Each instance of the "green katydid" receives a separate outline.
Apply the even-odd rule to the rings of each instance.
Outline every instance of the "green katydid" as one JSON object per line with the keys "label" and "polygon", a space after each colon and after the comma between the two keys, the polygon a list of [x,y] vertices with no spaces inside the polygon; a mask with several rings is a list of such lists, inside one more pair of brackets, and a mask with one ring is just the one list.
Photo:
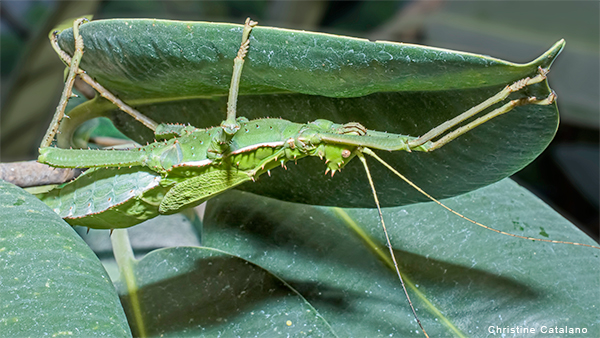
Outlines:
{"label": "green katydid", "polygon": [[[308,124],[298,124],[283,120],[262,119],[251,121],[241,118],[235,119],[235,101],[242,67],[238,67],[233,76],[229,102],[228,118],[221,126],[202,130],[193,127],[159,126],[156,132],[156,136],[170,138],[133,151],[111,152],[102,151],[42,149],[40,160],[54,166],[75,167],[98,167],[60,189],[50,192],[45,198],[65,218],[82,217],[71,222],[92,227],[109,228],[114,227],[115,218],[122,220],[123,212],[132,220],[120,223],[122,227],[130,226],[161,213],[172,213],[199,203],[215,194],[252,179],[286,162],[308,156],[324,157],[332,174],[343,167],[356,155],[360,158],[368,172],[362,152],[379,158],[368,148],[387,150],[430,151],[440,147],[474,127],[511,110],[514,106],[526,104],[550,104],[554,99],[553,95],[543,99],[529,98],[514,100],[474,121],[447,134],[435,142],[431,141],[470,117],[503,100],[512,92],[545,79],[546,71],[541,69],[537,77],[522,79],[480,105],[453,120],[434,128],[420,138],[370,131],[355,123],[340,125],[322,119]],[[114,182],[117,176],[124,178],[122,184],[110,183],[109,190],[123,189],[122,194],[109,196],[103,201],[81,199],[74,194],[91,194],[84,187],[93,181],[97,187],[110,181]],[[130,169],[100,169],[108,166],[117,167],[134,166]],[[65,202],[69,209],[55,203]],[[130,185],[132,180],[139,184],[134,187]],[[64,192],[68,192],[68,198],[60,195]],[[371,183],[377,205],[377,196]],[[72,61],[72,73],[76,71]],[[561,241],[544,240],[557,243]]]}

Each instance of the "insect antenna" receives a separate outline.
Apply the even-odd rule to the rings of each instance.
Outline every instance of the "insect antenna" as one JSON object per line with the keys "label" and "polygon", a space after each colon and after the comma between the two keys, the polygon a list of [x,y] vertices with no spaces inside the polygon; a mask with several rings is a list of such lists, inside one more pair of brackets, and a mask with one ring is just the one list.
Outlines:
{"label": "insect antenna", "polygon": [[[362,152],[367,154],[373,157],[381,163],[387,168],[423,195],[455,215],[483,228],[493,231],[500,234],[523,239],[560,244],[566,244],[589,247],[591,248],[600,249],[600,247],[592,245],[574,242],[563,241],[544,239],[517,235],[498,230],[480,223],[469,218],[452,209],[439,201],[430,195],[392,167],[371,150],[367,148],[362,148]],[[360,157],[362,162],[362,158]]]}
{"label": "insect antenna", "polygon": [[387,246],[389,250],[393,263],[396,272],[398,276],[402,286],[405,295],[408,301],[409,305],[418,324],[421,329],[426,337],[429,338],[429,337],[418,317],[406,288],[405,284],[400,271],[398,265],[393,249],[387,229],[385,224],[377,195],[373,181],[364,156],[359,150],[357,153],[357,156],[362,162],[365,169],[377,208],[380,220],[385,236],[387,242]]}

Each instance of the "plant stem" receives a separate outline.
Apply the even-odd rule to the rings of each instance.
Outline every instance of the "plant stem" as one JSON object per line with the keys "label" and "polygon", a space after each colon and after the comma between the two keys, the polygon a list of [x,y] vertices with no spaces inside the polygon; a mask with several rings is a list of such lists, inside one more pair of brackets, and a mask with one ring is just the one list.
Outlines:
{"label": "plant stem", "polygon": [[115,229],[111,236],[111,241],[113,249],[113,253],[119,269],[121,282],[125,283],[131,306],[131,309],[133,316],[132,320],[134,321],[133,326],[137,328],[139,337],[146,337],[145,327],[143,318],[143,314],[139,298],[138,291],[134,270],[135,266],[137,262],[133,254],[133,252],[126,229]]}

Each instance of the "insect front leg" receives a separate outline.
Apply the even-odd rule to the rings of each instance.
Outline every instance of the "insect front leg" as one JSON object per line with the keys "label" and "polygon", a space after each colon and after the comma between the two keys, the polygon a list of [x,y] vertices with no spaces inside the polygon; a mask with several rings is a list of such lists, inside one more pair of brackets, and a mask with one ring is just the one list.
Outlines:
{"label": "insect front leg", "polygon": [[556,94],[553,92],[543,99],[538,99],[534,97],[528,97],[511,101],[499,108],[494,110],[491,112],[447,134],[440,139],[432,143],[431,147],[427,147],[427,151],[431,151],[441,147],[459,136],[484,123],[496,117],[506,113],[519,106],[531,104],[540,105],[548,105],[553,103],[556,98]]}
{"label": "insect front leg", "polygon": [[[504,100],[512,93],[516,92],[528,86],[544,81],[548,73],[548,69],[539,68],[536,76],[532,78],[527,77],[518,81],[506,87],[495,95],[454,118],[445,122],[434,128],[422,136],[408,142],[409,149],[411,149],[422,146],[456,126],[462,122],[480,113],[491,106]],[[434,142],[427,146],[425,151],[430,151],[441,147],[461,135],[493,118],[506,113],[518,106],[533,104],[542,105],[548,105],[553,103],[556,99],[556,95],[553,91],[549,96],[543,99],[538,99],[534,97],[530,97],[513,100],[504,105],[469,123],[447,134],[439,140]]]}

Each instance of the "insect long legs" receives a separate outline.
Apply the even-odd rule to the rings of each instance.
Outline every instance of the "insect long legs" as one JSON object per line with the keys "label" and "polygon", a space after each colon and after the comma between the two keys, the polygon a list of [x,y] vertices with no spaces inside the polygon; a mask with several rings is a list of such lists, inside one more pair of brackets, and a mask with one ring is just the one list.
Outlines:
{"label": "insect long legs", "polygon": [[[420,146],[435,138],[464,121],[476,115],[495,104],[500,102],[507,98],[511,93],[516,92],[527,86],[543,81],[546,77],[548,70],[539,68],[536,76],[532,78],[528,77],[517,81],[511,85],[507,86],[499,92],[478,105],[473,107],[465,112],[433,128],[428,132],[415,140],[408,142],[409,148]],[[539,99],[531,97],[513,100],[499,108],[449,133],[439,140],[433,143],[429,150],[434,150],[448,143],[457,137],[482,124],[493,118],[508,112],[518,106],[531,104],[544,105],[548,105],[554,102],[556,96],[553,91],[546,99]]]}
{"label": "insect long legs", "polygon": [[[423,150],[415,148],[423,147],[427,152],[439,148],[461,135],[493,118],[511,111],[514,107],[531,104],[548,105],[554,102],[555,97],[554,93],[543,99],[530,97],[513,100],[485,114],[483,112],[495,105],[500,105],[514,92],[519,91],[527,86],[542,82],[546,79],[547,69],[539,69],[538,75],[519,80],[478,105],[455,117],[435,127],[419,138],[410,137],[411,141],[400,143],[401,147],[387,150]],[[330,144],[347,144],[356,149],[357,155],[364,165],[369,181],[395,269],[414,316],[424,335],[428,336],[417,314],[407,291],[395,257],[383,218],[377,195],[365,158],[364,153],[375,157],[393,172],[423,194],[460,217],[488,229],[511,236],[535,240],[537,239],[509,234],[483,225],[471,220],[452,210],[436,200],[384,162],[368,148],[368,141],[377,137],[368,134],[366,129],[357,123],[347,123],[338,134],[327,131],[317,131],[324,135],[318,140],[326,141]],[[236,134],[243,120],[236,115],[237,101],[244,60],[249,48],[249,35],[257,23],[247,18],[243,29],[241,45],[234,60],[233,72],[229,89],[226,119],[222,122],[220,127],[215,127],[217,136],[213,136],[207,141],[212,143],[206,152],[206,158],[192,162],[218,165],[233,152],[228,141],[244,133]],[[57,35],[52,38],[53,46],[65,63],[69,65],[70,71],[54,122],[44,140],[46,147],[51,142],[67,102],[71,94],[74,79],[77,75],[94,88],[104,97],[151,129],[156,130],[157,123],[138,112],[116,97],[85,73],[79,66],[83,53],[84,44],[78,28],[84,20],[77,20],[73,29],[76,48],[72,58],[58,46]],[[203,174],[187,180],[170,190],[178,196],[197,196],[197,192],[193,188],[199,186],[200,178],[218,184],[223,182],[224,190],[233,186],[230,180],[230,169],[217,168],[216,174]],[[294,137],[275,142],[284,154],[286,146],[295,147]],[[261,136],[250,142],[249,153],[265,144]],[[160,209],[176,212],[189,204],[173,199],[176,203],[168,208]],[[264,172],[264,166],[257,165],[250,179],[254,180],[255,173]],[[247,181],[250,177],[240,173],[240,181]],[[548,240],[543,241],[555,243],[582,244]],[[284,165],[283,154],[280,164]],[[472,122],[464,122],[474,117]],[[340,156],[347,158],[342,151]],[[178,150],[179,145],[172,148]],[[352,153],[347,148],[343,150]],[[123,161],[117,161],[120,166]],[[383,147],[373,149],[387,149]],[[273,157],[277,163],[277,156]]]}
{"label": "insect long legs", "polygon": [[[87,19],[77,19],[74,24],[73,32],[76,46],[74,56],[72,57],[62,50],[58,44],[58,38],[56,32],[52,36],[52,46],[60,57],[70,68],[69,75],[60,101],[54,118],[44,138],[40,147],[46,147],[50,145],[62,118],[69,98],[72,96],[72,89],[75,78],[78,75],[85,82],[91,86],[103,97],[107,99],[119,108],[140,122],[153,131],[157,129],[158,123],[126,104],[88,75],[79,66],[83,53],[84,46],[82,37],[79,33],[79,26]],[[229,93],[227,109],[227,118],[222,125],[226,133],[230,135],[234,134],[239,127],[236,121],[236,106],[241,76],[244,63],[244,58],[248,52],[249,42],[248,37],[253,27],[258,23],[248,18],[245,23],[242,36],[242,42],[240,48],[234,61],[233,72]]]}
{"label": "insect long legs", "polygon": [[[397,176],[407,183],[416,190],[432,201],[459,217],[464,219],[467,221],[484,228],[504,235],[528,240],[546,242],[560,244],[565,244],[590,247],[591,248],[600,249],[600,247],[581,243],[543,239],[517,235],[498,230],[485,225],[471,219],[452,209],[439,201],[419,187],[411,181],[382,159],[369,148],[363,148],[359,151],[373,157]],[[362,162],[363,157],[360,157]],[[375,203],[378,203],[377,199]],[[373,191],[374,187],[372,187]]]}
{"label": "insect long legs", "polygon": [[408,302],[412,312],[416,320],[424,335],[428,338],[430,337],[425,330],[415,310],[406,287],[401,273],[395,256],[391,242],[384,220],[377,194],[366,160],[361,151],[357,152],[357,156],[363,164],[372,192],[373,196],[378,212],[379,217],[385,236],[390,255],[397,275],[401,283],[402,288],[406,298]]}
{"label": "insect long legs", "polygon": [[245,57],[249,47],[249,35],[253,27],[257,25],[258,23],[247,18],[243,29],[241,46],[234,61],[233,72],[231,82],[229,89],[229,94],[227,104],[227,115],[226,120],[221,124],[226,134],[233,135],[240,127],[236,120],[236,115],[237,99],[239,91],[239,86]]}
{"label": "insect long legs", "polygon": [[58,39],[57,32],[54,32],[51,39],[52,45],[59,56],[70,68],[66,84],[54,118],[40,146],[41,148],[49,146],[59,125],[60,121],[64,115],[64,111],[67,103],[72,94],[72,88],[75,80],[75,76],[79,76],[82,80],[91,86],[102,96],[114,104],[120,109],[153,131],[157,129],[158,123],[126,104],[92,78],[83,70],[79,66],[83,53],[84,46],[83,39],[79,33],[79,26],[88,19],[79,19],[74,22],[73,32],[76,48],[73,58],[60,48],[58,44]]}
{"label": "insect long legs", "polygon": [[[58,129],[60,122],[64,116],[64,112],[69,99],[73,95],[72,90],[75,78],[79,70],[79,64],[83,55],[83,40],[79,34],[79,27],[86,19],[83,18],[75,20],[73,27],[73,33],[75,37],[75,50],[72,60],[69,56],[70,62],[66,63],[70,65],[68,76],[58,105],[53,118],[40,145],[40,148],[49,147]],[[62,50],[60,51],[66,55]]]}

